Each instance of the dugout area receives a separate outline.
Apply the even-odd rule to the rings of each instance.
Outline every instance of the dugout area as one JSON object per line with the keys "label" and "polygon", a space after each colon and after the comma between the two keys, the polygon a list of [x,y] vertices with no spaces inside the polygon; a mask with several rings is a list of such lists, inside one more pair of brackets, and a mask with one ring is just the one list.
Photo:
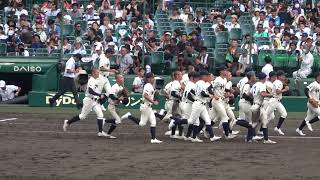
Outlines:
{"label": "dugout area", "polygon": [[[140,127],[127,120],[118,126],[113,135],[119,138],[113,140],[96,137],[96,122],[94,114],[87,119],[72,125],[67,133],[62,132],[62,124],[63,120],[78,113],[75,108],[32,108],[25,106],[0,106],[0,120],[4,119],[17,118],[16,120],[0,122],[0,137],[1,141],[0,152],[0,179],[21,180],[29,179],[36,180],[86,180],[90,179],[105,180],[117,180],[128,179],[132,180],[151,179],[159,180],[166,179],[178,180],[183,179],[189,180],[194,179],[201,180],[216,179],[281,180],[305,179],[316,180],[320,179],[320,173],[318,169],[320,163],[317,159],[320,155],[319,146],[320,136],[319,123],[313,124],[314,132],[310,132],[305,128],[306,137],[298,137],[294,131],[306,114],[290,112],[283,126],[284,136],[278,136],[270,129],[270,139],[278,142],[274,145],[258,143],[248,144],[244,142],[244,129],[237,127],[241,135],[230,141],[223,140],[219,142],[211,143],[202,136],[200,138],[206,142],[194,144],[180,140],[173,140],[163,134],[169,129],[167,123],[157,121],[157,138],[165,142],[159,145],[150,144],[149,126]],[[222,135],[221,130],[214,128],[215,134]],[[134,115],[139,117],[139,112],[135,110],[130,110]],[[277,120],[270,123],[271,129],[276,124]],[[129,110],[121,109],[119,114],[123,114]],[[110,114],[106,113],[106,118],[110,117]]]}

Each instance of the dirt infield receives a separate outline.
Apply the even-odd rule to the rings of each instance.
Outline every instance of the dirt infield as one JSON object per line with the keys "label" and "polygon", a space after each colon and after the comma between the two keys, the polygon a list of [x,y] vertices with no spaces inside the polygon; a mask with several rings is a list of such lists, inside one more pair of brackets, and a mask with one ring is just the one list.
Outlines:
{"label": "dirt infield", "polygon": [[[211,143],[207,141],[200,144],[194,144],[180,140],[173,140],[163,135],[167,128],[167,123],[158,122],[157,133],[159,139],[165,142],[160,145],[149,144],[149,127],[139,127],[128,121],[123,122],[114,132],[118,139],[113,140],[96,137],[96,121],[93,116],[84,121],[74,124],[67,133],[63,133],[61,127],[64,119],[73,115],[77,111],[71,110],[65,111],[45,109],[30,111],[30,108],[24,111],[19,109],[11,110],[7,113],[0,107],[0,179],[18,180],[22,179],[41,180],[51,179],[64,180],[77,180],[104,179],[108,180],[119,179],[187,179],[201,179],[205,180],[212,179],[254,179],[258,180],[281,179],[291,180],[296,179],[305,179],[320,180],[320,168],[320,144],[320,123],[313,126],[315,130],[312,134],[306,129],[307,137],[303,138],[297,137],[294,131],[304,115],[294,116],[290,115],[283,128],[286,136],[278,137],[270,130],[271,139],[275,140],[279,143],[271,146],[260,143],[248,144],[244,142],[244,137],[240,136],[233,140]],[[16,120],[1,121],[1,120],[16,118]],[[220,130],[214,129],[217,133],[221,134]],[[245,129],[240,129],[243,136]]]}

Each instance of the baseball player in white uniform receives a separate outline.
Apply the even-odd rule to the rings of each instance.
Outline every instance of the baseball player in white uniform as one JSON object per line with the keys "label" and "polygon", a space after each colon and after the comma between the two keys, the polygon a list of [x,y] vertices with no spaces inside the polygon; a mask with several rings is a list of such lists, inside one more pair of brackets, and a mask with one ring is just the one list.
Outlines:
{"label": "baseball player in white uniform", "polygon": [[212,84],[212,88],[208,88],[213,90],[210,93],[214,95],[214,97],[212,101],[212,105],[216,115],[217,120],[221,120],[220,121],[219,127],[222,127],[224,131],[225,138],[227,139],[231,139],[237,136],[233,135],[235,134],[228,133],[230,132],[229,119],[226,109],[225,104],[225,98],[230,96],[230,92],[225,92],[226,88],[228,72],[226,67],[224,66],[220,66],[222,67],[219,67],[220,76],[219,76],[214,80]]}
{"label": "baseball player in white uniform", "polygon": [[[109,93],[111,90],[111,86],[108,78],[111,72],[112,73],[118,73],[118,71],[114,69],[110,69],[110,62],[109,58],[113,57],[112,56],[112,52],[114,52],[110,49],[108,49],[105,51],[105,55],[104,53],[100,54],[99,64],[100,74],[105,78],[107,83],[109,84],[108,87],[109,90],[107,92]],[[104,111],[106,110],[102,104],[102,110]],[[109,95],[108,93],[107,95]]]}
{"label": "baseball player in white uniform", "polygon": [[[179,104],[179,103],[181,99],[181,93],[183,90],[183,88],[180,82],[182,79],[182,75],[181,71],[175,71],[173,75],[174,80],[173,81],[170,88],[169,93],[169,98],[167,101],[167,113],[163,119],[164,120],[169,120],[172,115],[175,116],[175,115],[180,113]],[[175,127],[173,127],[172,133],[175,132]],[[173,135],[175,134],[170,134]]]}
{"label": "baseball player in white uniform", "polygon": [[[264,143],[269,144],[275,144],[276,142],[269,139],[268,136],[268,130],[267,126],[268,122],[267,117],[265,110],[263,106],[263,102],[265,97],[272,97],[272,94],[266,92],[266,84],[265,86],[266,78],[266,74],[262,73],[260,73],[258,74],[259,82],[255,83],[251,89],[250,92],[253,96],[253,106],[251,107],[252,115],[252,120],[260,119],[260,120],[262,124],[262,129],[264,137]],[[252,123],[257,123],[255,122],[254,122]]]}
{"label": "baseball player in white uniform", "polygon": [[85,97],[83,100],[83,105],[82,110],[80,114],[68,120],[65,120],[63,126],[63,130],[67,132],[67,129],[72,123],[85,119],[90,112],[93,111],[95,112],[97,116],[98,134],[99,137],[105,137],[112,138],[111,136],[103,131],[104,116],[100,105],[99,100],[105,99],[107,96],[104,94],[102,94],[103,90],[107,91],[108,89],[107,85],[106,84],[105,78],[99,75],[99,69],[94,68],[92,71],[92,75],[89,80],[88,83],[87,89],[85,93]]}
{"label": "baseball player in white uniform", "polygon": [[[161,120],[163,120],[165,116],[168,113],[169,109],[169,103],[170,105],[169,101],[170,91],[173,81],[174,78],[173,76],[173,72],[171,75],[171,79],[172,81],[171,81],[165,85],[164,89],[163,90],[164,95],[166,99],[166,101],[164,105],[164,109],[161,109],[158,115],[156,112],[156,117],[160,119]],[[164,134],[167,135],[171,135],[171,131],[168,131]]]}
{"label": "baseball player in white uniform", "polygon": [[210,118],[209,114],[207,110],[207,104],[214,96],[209,94],[208,92],[208,88],[206,82],[210,82],[210,75],[208,72],[204,71],[200,72],[201,78],[200,76],[200,80],[196,82],[195,95],[195,101],[192,105],[192,110],[190,116],[188,120],[188,124],[193,124],[193,137],[191,141],[194,142],[204,142],[197,137],[197,136],[200,131],[199,130],[199,126],[200,122],[199,118],[203,119],[205,122],[206,127],[206,131],[209,133],[210,139],[211,142],[215,141],[221,138],[222,137],[214,136]]}
{"label": "baseball player in white uniform", "polygon": [[256,76],[254,71],[251,71],[246,73],[246,77],[247,77],[249,81],[246,83],[244,85],[241,92],[240,91],[239,110],[239,118],[236,123],[238,125],[244,127],[248,129],[247,137],[246,138],[246,142],[253,142],[253,138],[255,134],[255,129],[254,129],[256,124],[253,124],[252,121],[252,116],[251,107],[253,103],[253,98],[251,92],[250,94],[250,90],[253,85],[256,81]]}
{"label": "baseball player in white uniform", "polygon": [[160,102],[154,99],[154,96],[155,90],[153,86],[155,81],[154,79],[154,75],[152,73],[148,73],[145,75],[146,81],[146,83],[143,90],[142,98],[142,102],[140,106],[141,117],[140,120],[136,118],[129,116],[129,119],[140,126],[145,126],[148,121],[150,122],[151,141],[149,141],[153,144],[159,144],[163,142],[157,139],[156,138],[156,118],[152,108],[152,105],[156,105]]}
{"label": "baseball player in white uniform", "polygon": [[319,121],[320,113],[319,101],[320,91],[320,74],[318,71],[315,75],[315,81],[308,85],[305,90],[305,95],[307,96],[308,100],[308,101],[307,105],[308,109],[306,118],[302,121],[299,127],[299,128],[296,129],[296,131],[300,136],[304,136],[306,135],[302,132],[303,128],[307,125],[308,129],[311,131],[313,131],[312,124],[318,121]]}
{"label": "baseball player in white uniform", "polygon": [[109,94],[109,99],[108,110],[113,118],[115,119],[113,120],[109,120],[111,121],[105,120],[106,123],[111,123],[111,125],[108,132],[109,135],[115,130],[116,126],[122,122],[122,120],[129,118],[130,115],[131,117],[131,113],[129,112],[124,115],[121,118],[117,110],[117,108],[124,99],[124,98],[122,95],[122,93],[124,89],[123,85],[124,83],[124,76],[120,74],[116,74],[116,82],[111,88],[111,90]]}
{"label": "baseball player in white uniform", "polygon": [[[284,121],[287,116],[287,113],[285,108],[281,102],[282,97],[282,93],[289,91],[289,86],[286,86],[284,87],[283,83],[285,79],[285,72],[281,70],[280,70],[276,72],[277,76],[277,81],[276,79],[273,83],[273,87],[272,92],[273,97],[269,100],[268,105],[266,109],[266,114],[268,115],[274,113],[274,111],[276,111],[280,113],[280,117],[277,126],[274,128],[275,132],[279,133],[280,135],[284,135],[284,134],[281,129],[281,127]],[[268,119],[268,123],[271,119],[272,121],[272,116],[269,116]]]}
{"label": "baseball player in white uniform", "polygon": [[[193,72],[189,73],[189,80],[186,84],[182,97],[182,100],[180,104],[181,114],[181,118],[172,116],[169,125],[169,129],[177,125],[188,124],[188,119],[190,116],[192,109],[192,104],[194,103],[195,99],[195,89],[196,85],[195,83],[199,80],[200,76],[201,75],[197,72]],[[188,137],[190,137],[193,129],[193,124],[189,124],[188,130],[187,132],[187,136],[183,136],[181,130],[183,129],[179,129],[179,135],[178,139],[182,139],[183,138],[186,140],[192,140]]]}

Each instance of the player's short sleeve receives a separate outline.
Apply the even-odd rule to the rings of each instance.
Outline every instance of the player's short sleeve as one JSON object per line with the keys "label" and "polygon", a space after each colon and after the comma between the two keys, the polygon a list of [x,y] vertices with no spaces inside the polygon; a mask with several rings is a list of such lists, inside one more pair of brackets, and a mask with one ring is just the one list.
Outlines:
{"label": "player's short sleeve", "polygon": [[213,81],[213,88],[216,88],[221,86],[222,84],[222,79],[219,77],[217,78]]}
{"label": "player's short sleeve", "polygon": [[264,84],[260,84],[259,89],[260,92],[266,92],[266,85]]}
{"label": "player's short sleeve", "polygon": [[148,83],[144,86],[143,93],[143,94],[147,93],[145,94],[152,95],[153,93],[153,86],[149,83]]}
{"label": "player's short sleeve", "polygon": [[310,91],[314,91],[316,88],[317,87],[315,82],[312,83],[307,86],[307,87],[309,90]]}
{"label": "player's short sleeve", "polygon": [[178,91],[179,92],[181,88],[181,84],[177,81],[174,81],[172,84],[171,89],[170,87],[170,91]]}
{"label": "player's short sleeve", "polygon": [[274,85],[277,90],[282,90],[283,86],[282,82],[277,80],[278,81],[275,81]]}
{"label": "player's short sleeve", "polygon": [[247,94],[248,96],[250,93],[250,88],[251,90],[250,85],[251,84],[245,84],[243,88],[243,94]]}
{"label": "player's short sleeve", "polygon": [[92,89],[94,89],[95,85],[95,81],[94,78],[91,77],[88,81],[88,82],[87,86]]}
{"label": "player's short sleeve", "polygon": [[225,88],[227,90],[231,90],[232,88],[232,82],[230,81],[228,81]]}
{"label": "player's short sleeve", "polygon": [[120,90],[120,88],[118,84],[114,84],[111,88],[110,94],[114,94],[114,95],[118,94],[118,93]]}
{"label": "player's short sleeve", "polygon": [[135,77],[134,82],[133,80],[133,85],[139,85],[140,83],[140,78],[139,77]]}
{"label": "player's short sleeve", "polygon": [[72,70],[74,65],[71,59],[70,59],[66,62],[66,66],[65,69],[67,69]]}

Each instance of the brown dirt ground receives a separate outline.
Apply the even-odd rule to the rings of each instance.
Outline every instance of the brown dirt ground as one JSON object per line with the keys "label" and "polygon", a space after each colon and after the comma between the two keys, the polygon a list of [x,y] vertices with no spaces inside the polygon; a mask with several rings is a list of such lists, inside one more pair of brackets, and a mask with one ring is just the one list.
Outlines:
{"label": "brown dirt ground", "polygon": [[[16,117],[15,121],[0,122],[0,179],[20,180],[30,179],[34,180],[55,179],[59,180],[116,179],[198,179],[202,180],[213,179],[253,179],[257,180],[284,179],[288,180],[299,179],[320,180],[319,162],[320,153],[319,146],[320,138],[296,138],[295,129],[300,122],[303,115],[289,117],[283,127],[286,136],[282,137],[271,137],[279,143],[271,146],[260,143],[246,144],[243,136],[229,141],[223,140],[219,142],[211,143],[207,140],[203,143],[194,144],[180,140],[173,140],[163,135],[167,128],[167,123],[158,122],[157,131],[158,139],[165,141],[160,145],[149,144],[149,126],[139,127],[130,122],[126,121],[115,130],[114,134],[118,139],[113,140],[96,137],[96,122],[94,116],[73,125],[68,133],[63,133],[61,128],[64,118],[73,116],[76,111],[67,112],[51,111],[50,109],[45,112],[25,112],[17,110],[6,112],[0,112],[0,119]],[[306,129],[307,136],[320,137],[319,123],[314,125],[315,132],[311,133]],[[221,134],[220,130],[214,129],[216,133]],[[275,134],[270,129],[270,134],[274,136]],[[240,129],[243,135],[246,130]]]}

